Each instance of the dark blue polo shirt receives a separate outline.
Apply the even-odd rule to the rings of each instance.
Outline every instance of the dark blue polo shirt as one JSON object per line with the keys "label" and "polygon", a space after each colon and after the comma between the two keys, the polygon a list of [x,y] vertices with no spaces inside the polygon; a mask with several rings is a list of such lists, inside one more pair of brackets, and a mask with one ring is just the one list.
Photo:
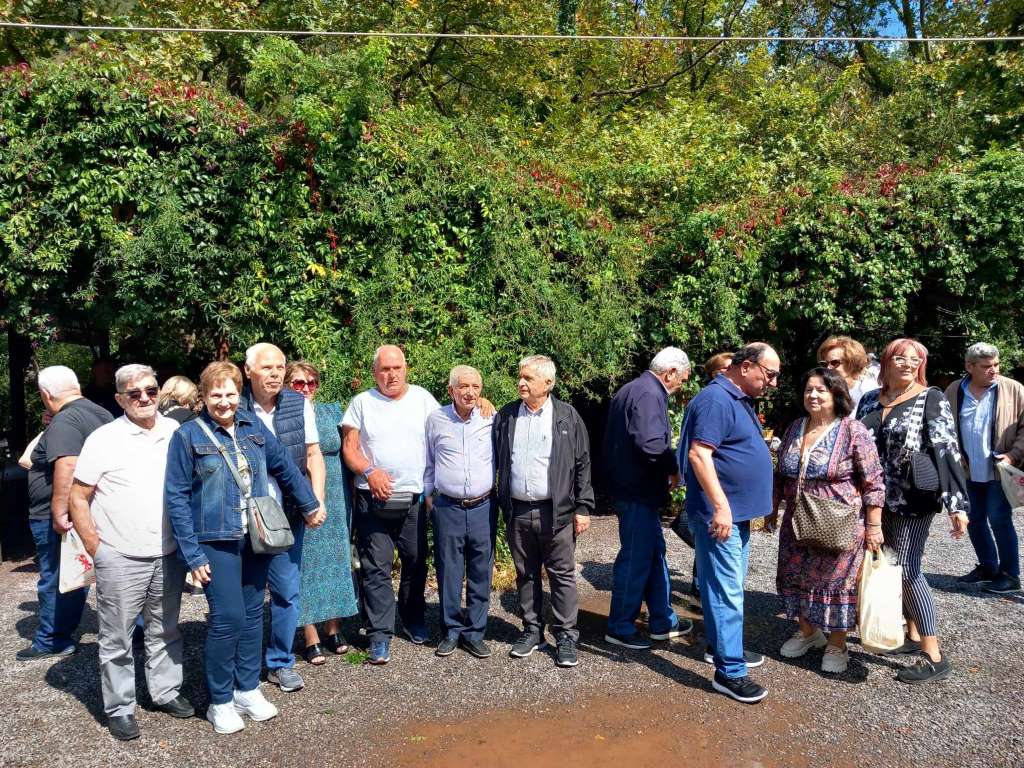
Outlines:
{"label": "dark blue polo shirt", "polygon": [[[696,441],[714,447],[713,460],[719,481],[731,507],[734,524],[770,514],[773,474],[773,465],[752,400],[723,375],[717,377],[689,403],[682,431],[680,453],[685,456],[691,442]],[[686,462],[686,512],[710,523],[712,507],[697,479],[690,462]]]}

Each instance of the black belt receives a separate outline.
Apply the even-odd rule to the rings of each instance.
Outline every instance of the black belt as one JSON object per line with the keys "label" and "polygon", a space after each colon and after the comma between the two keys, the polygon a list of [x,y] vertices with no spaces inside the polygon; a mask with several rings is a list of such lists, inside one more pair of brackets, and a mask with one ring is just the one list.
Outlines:
{"label": "black belt", "polygon": [[474,498],[461,499],[447,495],[439,492],[439,496],[454,506],[459,506],[463,508],[471,508],[479,505],[490,498],[493,493],[489,492],[488,493]]}

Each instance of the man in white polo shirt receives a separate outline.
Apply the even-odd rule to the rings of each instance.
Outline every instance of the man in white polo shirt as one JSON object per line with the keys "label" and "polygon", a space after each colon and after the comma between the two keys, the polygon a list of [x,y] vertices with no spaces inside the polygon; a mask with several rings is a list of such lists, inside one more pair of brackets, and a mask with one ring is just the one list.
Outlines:
{"label": "man in white polo shirt", "polygon": [[137,616],[141,613],[144,620],[147,686],[156,708],[176,717],[192,717],[193,707],[181,694],[183,642],[179,628],[179,611],[184,578],[184,564],[176,555],[176,544],[163,506],[164,474],[170,438],[179,423],[157,413],[158,384],[152,367],[126,364],[115,373],[116,399],[125,414],[92,432],[86,441],[76,464],[69,508],[74,526],[95,564],[98,620],[99,657],[102,693],[110,734],[123,741],[140,736],[134,715],[136,700],[132,637]]}

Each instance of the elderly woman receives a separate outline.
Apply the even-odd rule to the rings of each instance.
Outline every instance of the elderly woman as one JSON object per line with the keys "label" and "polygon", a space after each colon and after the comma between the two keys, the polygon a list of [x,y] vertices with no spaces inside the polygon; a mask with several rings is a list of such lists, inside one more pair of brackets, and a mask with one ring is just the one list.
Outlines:
{"label": "elderly woman", "polygon": [[[859,404],[858,417],[870,431],[877,445],[884,472],[886,491],[882,522],[883,537],[895,551],[903,572],[903,604],[908,640],[895,654],[918,654],[915,664],[899,671],[898,679],[908,684],[948,678],[952,665],[940,650],[936,632],[935,604],[921,569],[921,560],[933,518],[940,509],[950,516],[953,537],[959,539],[966,532],[968,504],[965,479],[950,404],[939,390],[928,387],[926,377],[927,349],[913,339],[900,338],[890,343],[883,352],[881,362],[882,390],[867,393]],[[922,490],[911,469],[911,453],[918,453],[919,464],[930,464],[937,479],[938,491]]]}
{"label": "elderly woman", "polygon": [[[779,502],[785,501],[777,573],[777,587],[788,617],[798,619],[797,631],[781,646],[781,655],[790,659],[802,656],[813,648],[825,648],[820,669],[831,674],[846,671],[849,659],[845,636],[857,623],[857,583],[865,546],[876,551],[882,544],[880,522],[884,493],[884,480],[877,450],[866,427],[851,417],[852,402],[844,380],[833,369],[818,367],[805,374],[803,386],[803,405],[808,415],[791,423],[781,444],[775,478],[773,514],[768,521],[768,531],[775,527]],[[799,488],[811,496],[833,499],[860,510],[851,543],[845,550],[834,552],[798,542],[793,521]]]}
{"label": "elderly woman", "polygon": [[[338,403],[313,403],[320,444],[326,467],[325,499],[328,515],[322,527],[305,533],[301,578],[299,624],[303,627],[306,661],[315,665],[323,664],[326,659],[316,624],[323,622],[324,644],[334,654],[344,654],[350,649],[340,629],[339,619],[358,614],[349,556],[350,548],[349,518],[351,507],[351,483],[345,476],[341,455],[341,439],[338,427],[344,411]],[[304,361],[296,361],[287,367],[284,383],[308,399],[313,400],[320,385],[320,373],[314,366]]]}
{"label": "elderly woman", "polygon": [[862,397],[868,392],[879,389],[878,366],[871,363],[863,345],[848,336],[831,336],[820,345],[818,351],[818,366],[831,368],[843,378],[847,385],[855,412]]}
{"label": "elderly woman", "polygon": [[276,478],[284,494],[292,498],[302,514],[320,509],[310,486],[276,437],[257,419],[238,409],[242,372],[232,363],[216,362],[205,367],[199,382],[204,409],[198,418],[182,425],[172,436],[165,478],[165,505],[179,549],[194,581],[203,585],[209,606],[205,657],[205,675],[210,698],[207,716],[217,733],[232,733],[243,729],[242,713],[259,722],[276,716],[277,708],[265,699],[259,688],[263,630],[264,593],[271,555],[256,554],[251,546],[242,493],[226,462],[231,462],[254,498],[268,495],[268,474]]}
{"label": "elderly woman", "polygon": [[160,413],[182,424],[195,418],[200,406],[200,400],[198,388],[188,377],[176,375],[167,379],[160,390],[158,400],[158,409]]}

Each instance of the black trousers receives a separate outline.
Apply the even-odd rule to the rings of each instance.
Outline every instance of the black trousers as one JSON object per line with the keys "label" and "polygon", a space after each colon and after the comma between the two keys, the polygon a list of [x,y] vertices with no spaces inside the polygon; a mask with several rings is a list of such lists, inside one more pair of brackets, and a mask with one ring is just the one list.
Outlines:
{"label": "black trousers", "polygon": [[363,597],[368,636],[371,642],[388,639],[394,635],[396,602],[392,582],[392,566],[396,547],[401,561],[401,573],[397,603],[398,613],[406,627],[424,625],[425,596],[424,595],[427,573],[427,515],[424,505],[419,500],[414,503],[404,517],[392,520],[383,518],[372,512],[370,492],[358,490],[355,500],[356,537],[361,565]]}
{"label": "black trousers", "polygon": [[579,605],[575,569],[575,535],[572,521],[557,530],[553,530],[553,514],[551,501],[533,503],[513,501],[514,508],[507,532],[509,546],[517,574],[516,579],[521,612],[525,629],[543,631],[543,584],[541,578],[541,565],[546,570],[549,582],[552,613],[554,620],[551,628],[556,637],[566,632],[574,641],[580,636],[576,627]]}

